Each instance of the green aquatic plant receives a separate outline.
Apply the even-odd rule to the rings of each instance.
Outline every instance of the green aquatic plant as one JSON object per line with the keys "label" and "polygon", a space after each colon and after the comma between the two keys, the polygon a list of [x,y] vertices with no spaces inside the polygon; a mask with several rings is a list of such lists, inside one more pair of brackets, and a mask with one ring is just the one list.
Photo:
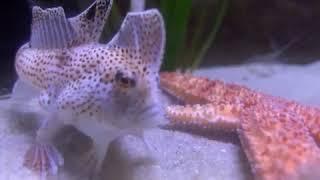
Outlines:
{"label": "green aquatic plant", "polygon": [[[209,48],[212,44],[215,39],[220,28],[222,24],[224,17],[226,14],[229,3],[228,0],[221,0],[219,3],[217,10],[218,13],[217,14],[213,23],[212,28],[205,42],[200,44],[198,41],[199,38],[195,38],[203,33],[202,32],[201,30],[203,26],[203,22],[199,27],[197,33],[195,33],[195,34],[194,42],[192,42],[198,46],[196,46],[192,47],[195,49],[191,52],[196,52],[191,54],[191,55],[195,54],[195,55],[192,60],[191,69],[192,70],[193,70],[199,66],[201,62]],[[201,47],[196,47],[199,46]]]}
{"label": "green aquatic plant", "polygon": [[[165,59],[163,69],[172,70],[179,68],[183,70],[188,69],[193,70],[197,68],[201,63],[210,46],[212,45],[219,30],[222,24],[224,16],[226,15],[227,9],[229,3],[228,0],[218,0],[214,5],[215,10],[213,11],[211,6],[196,6],[202,9],[192,9],[193,1],[189,0],[162,0],[160,5],[166,23],[167,33],[167,45]],[[194,24],[189,24],[191,17],[194,18]],[[189,32],[190,28],[193,28],[193,32]]]}
{"label": "green aquatic plant", "polygon": [[163,14],[166,24],[166,30],[167,38],[165,58],[163,68],[167,70],[173,70],[180,66],[183,62],[183,51],[185,47],[187,35],[188,23],[189,17],[191,13],[192,4],[192,0],[161,0],[160,9]]}
{"label": "green aquatic plant", "polygon": [[[176,0],[174,4],[169,0],[161,0],[161,9],[164,15],[165,20],[167,24],[167,43],[166,54],[163,69],[168,70],[174,70],[178,68],[185,70],[187,69],[192,70],[196,69],[201,63],[210,46],[212,45],[218,32],[222,24],[224,16],[226,15],[227,9],[229,3],[228,0],[218,0],[215,4],[215,11],[212,11],[212,6],[199,6],[200,9],[192,9],[192,0]],[[188,24],[192,16],[194,24]],[[193,32],[187,31],[191,28],[193,28]]]}

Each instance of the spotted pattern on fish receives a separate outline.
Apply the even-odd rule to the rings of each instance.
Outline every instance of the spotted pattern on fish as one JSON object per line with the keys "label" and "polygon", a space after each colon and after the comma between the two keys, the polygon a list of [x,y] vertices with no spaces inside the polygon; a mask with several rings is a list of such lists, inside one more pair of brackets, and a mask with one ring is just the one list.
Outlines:
{"label": "spotted pattern on fish", "polygon": [[[134,107],[149,102],[152,98],[156,99],[158,74],[161,63],[163,53],[165,37],[163,20],[158,10],[153,9],[137,13],[128,13],[119,31],[111,41],[107,44],[100,44],[95,34],[99,34],[102,29],[101,25],[105,18],[105,11],[98,12],[101,8],[105,8],[106,1],[98,1],[78,16],[68,19],[74,29],[79,37],[75,44],[60,48],[32,48],[29,43],[22,46],[17,53],[15,65],[19,77],[25,81],[30,83],[35,87],[43,91],[39,99],[40,104],[49,109],[61,110],[76,115],[86,114],[90,116],[105,114],[111,106],[116,106],[128,108]],[[93,19],[97,23],[90,23]],[[95,16],[92,14],[99,12]],[[135,105],[128,105],[131,103]]]}

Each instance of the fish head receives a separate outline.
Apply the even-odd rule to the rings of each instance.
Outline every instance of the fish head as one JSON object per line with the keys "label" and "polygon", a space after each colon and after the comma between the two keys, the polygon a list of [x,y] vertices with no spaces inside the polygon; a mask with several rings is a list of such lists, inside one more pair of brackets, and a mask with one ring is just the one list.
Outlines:
{"label": "fish head", "polygon": [[[122,25],[119,31],[107,45],[107,58],[109,59],[105,64],[107,71],[109,81],[112,85],[109,95],[113,105],[108,106],[112,108],[112,113],[125,117],[136,124],[150,118],[150,116],[156,116],[162,113],[162,109],[163,105],[159,88],[159,73],[163,57],[165,41],[165,33],[163,19],[159,11],[154,9],[144,11],[131,13],[126,16]],[[130,117],[126,116],[122,116],[127,113]],[[131,124],[126,122],[126,125]]]}

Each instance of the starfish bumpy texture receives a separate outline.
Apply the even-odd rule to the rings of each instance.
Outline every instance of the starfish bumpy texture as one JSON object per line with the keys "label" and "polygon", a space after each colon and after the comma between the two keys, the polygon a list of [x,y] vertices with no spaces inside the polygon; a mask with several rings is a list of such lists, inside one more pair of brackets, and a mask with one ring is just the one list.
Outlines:
{"label": "starfish bumpy texture", "polygon": [[317,178],[316,172],[314,167],[320,167],[320,150],[317,144],[320,142],[319,130],[320,120],[320,109],[300,104],[296,102],[273,96],[252,90],[246,87],[234,84],[230,84],[217,80],[210,80],[206,78],[196,77],[189,74],[185,74],[170,72],[164,72],[160,74],[160,83],[163,90],[184,102],[187,105],[172,105],[167,107],[166,114],[173,124],[178,125],[196,126],[198,128],[217,130],[236,131],[238,134],[243,148],[251,166],[252,171],[256,179],[274,180],[283,179],[298,179],[302,178],[304,174],[313,174],[312,178]]}

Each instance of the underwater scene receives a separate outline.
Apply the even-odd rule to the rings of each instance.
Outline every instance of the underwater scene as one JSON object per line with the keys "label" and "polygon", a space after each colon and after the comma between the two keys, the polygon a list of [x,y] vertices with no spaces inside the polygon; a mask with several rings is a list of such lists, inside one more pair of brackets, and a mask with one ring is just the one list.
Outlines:
{"label": "underwater scene", "polygon": [[1,14],[2,26],[0,37],[0,180],[241,180],[320,180],[320,84],[320,50],[320,27],[318,23],[320,5],[319,1],[275,0],[266,1],[250,0],[236,1],[224,0],[25,0],[14,0],[3,3]]}

